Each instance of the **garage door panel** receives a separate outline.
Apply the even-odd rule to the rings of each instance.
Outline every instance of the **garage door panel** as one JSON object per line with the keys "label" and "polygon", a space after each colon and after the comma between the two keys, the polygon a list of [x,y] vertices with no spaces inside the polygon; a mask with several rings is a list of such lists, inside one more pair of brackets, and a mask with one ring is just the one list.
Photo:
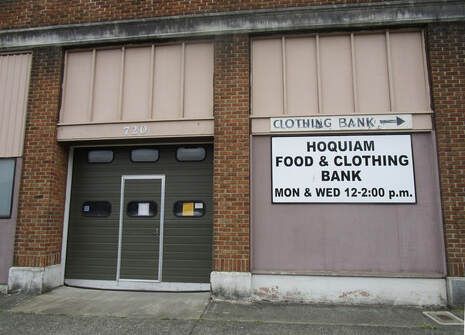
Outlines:
{"label": "garage door panel", "polygon": [[[131,162],[131,149],[148,147],[102,147],[90,149],[86,148],[75,149],[73,180],[71,197],[66,274],[67,279],[100,279],[115,280],[117,271],[121,181],[121,175],[165,175],[165,210],[162,281],[201,282],[209,282],[211,267],[213,207],[212,194],[212,147],[207,144],[206,160],[198,162],[181,162],[176,160],[176,146],[154,146],[159,152],[159,159],[155,162]],[[122,266],[127,268],[124,279],[137,274],[136,268],[141,268],[146,262],[140,260],[149,254],[158,259],[158,248],[153,249],[152,241],[154,232],[152,227],[140,226],[137,232],[124,232],[131,239],[139,239],[139,241],[126,241],[131,250],[127,252]],[[205,215],[198,218],[176,217],[173,210],[176,201],[202,201],[205,206]],[[108,201],[111,205],[111,214],[106,217],[85,217],[82,212],[82,206],[87,201]],[[87,163],[88,150],[112,150],[114,160],[110,163]],[[131,197],[146,201],[147,190],[142,187],[131,190]],[[191,265],[179,267],[177,261],[185,262]],[[160,211],[160,201],[157,200],[157,216]],[[147,236],[147,241],[140,242]],[[123,212],[127,210],[126,203]]]}

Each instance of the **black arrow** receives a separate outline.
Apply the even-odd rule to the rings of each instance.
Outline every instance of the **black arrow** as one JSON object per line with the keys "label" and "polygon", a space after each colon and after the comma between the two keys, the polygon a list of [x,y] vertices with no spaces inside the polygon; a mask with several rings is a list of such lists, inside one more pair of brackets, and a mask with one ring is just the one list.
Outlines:
{"label": "black arrow", "polygon": [[396,123],[397,127],[398,126],[402,124],[406,122],[405,121],[399,117],[397,116],[395,120],[380,120],[380,122],[381,124]]}

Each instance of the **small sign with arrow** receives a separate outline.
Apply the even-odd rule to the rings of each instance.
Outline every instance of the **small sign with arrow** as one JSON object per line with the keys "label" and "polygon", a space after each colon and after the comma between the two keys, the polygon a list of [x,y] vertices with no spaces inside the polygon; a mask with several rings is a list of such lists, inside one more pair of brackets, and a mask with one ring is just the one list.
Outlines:
{"label": "small sign with arrow", "polygon": [[397,114],[385,115],[369,114],[367,115],[351,115],[329,116],[288,117],[271,118],[270,129],[273,132],[300,132],[343,131],[359,131],[390,130],[405,130],[412,129],[412,114]]}
{"label": "small sign with arrow", "polygon": [[384,125],[385,124],[397,124],[395,125],[399,126],[405,123],[405,120],[398,116],[396,116],[395,119],[383,120],[379,120],[380,124]]}

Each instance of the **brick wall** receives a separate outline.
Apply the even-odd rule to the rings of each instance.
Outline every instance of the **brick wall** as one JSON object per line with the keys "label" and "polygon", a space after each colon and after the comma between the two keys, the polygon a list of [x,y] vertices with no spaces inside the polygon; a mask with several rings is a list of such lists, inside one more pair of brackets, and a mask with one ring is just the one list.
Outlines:
{"label": "brick wall", "polygon": [[57,144],[56,137],[60,95],[61,73],[63,59],[61,48],[44,48],[34,50],[33,54],[25,136],[22,177],[20,189],[19,208],[16,232],[15,251],[14,262],[15,266],[46,266],[60,263],[64,203],[65,203],[66,169],[67,164],[66,155],[66,150]]}
{"label": "brick wall", "polygon": [[244,0],[240,1],[222,0],[213,0],[209,1],[201,0],[170,0],[158,1],[110,0],[106,1],[100,0],[72,0],[68,1],[58,0],[24,0],[14,1],[0,1],[0,29],[7,29],[23,27],[103,21],[131,19],[174,15],[193,14],[238,10],[253,9],[329,4],[339,4],[373,2],[379,2],[382,0]]}
{"label": "brick wall", "polygon": [[214,87],[214,113],[215,119],[214,138],[214,221],[213,262],[215,271],[249,271],[249,105],[249,39],[247,35],[236,35],[217,38],[215,42]]}
{"label": "brick wall", "polygon": [[428,51],[431,73],[433,106],[435,113],[435,121],[438,149],[442,198],[442,204],[446,242],[446,249],[448,261],[448,275],[453,276],[465,276],[465,270],[465,26],[462,22],[457,24],[438,24],[430,25],[428,29]]}

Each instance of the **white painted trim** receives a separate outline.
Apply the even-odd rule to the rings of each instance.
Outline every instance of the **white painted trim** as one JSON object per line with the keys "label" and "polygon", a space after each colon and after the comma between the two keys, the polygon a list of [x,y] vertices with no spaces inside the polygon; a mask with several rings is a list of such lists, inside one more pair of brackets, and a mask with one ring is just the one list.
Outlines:
{"label": "white painted trim", "polygon": [[116,290],[128,290],[151,291],[171,291],[175,292],[190,291],[210,291],[210,283],[188,283],[166,282],[134,281],[123,280],[123,281],[90,280],[74,279],[66,279],[64,284],[72,286],[101,289]]}
{"label": "white painted trim", "polygon": [[116,277],[116,281],[120,280],[121,256],[122,235],[123,225],[123,217],[124,195],[124,191],[125,181],[124,176],[121,177],[120,194],[120,206],[118,236],[118,243],[117,258],[117,262],[116,267],[117,265]]}
{"label": "white painted trim", "polygon": [[64,216],[63,227],[62,240],[61,263],[61,284],[65,283],[64,282],[67,247],[67,242],[69,223],[69,216],[71,195],[72,183],[73,168],[74,160],[74,149],[75,148],[71,147],[68,154],[67,180],[66,183],[65,203]]}
{"label": "white painted trim", "polygon": [[[359,304],[417,305],[415,306],[436,305],[444,306],[447,302],[446,295],[446,279],[402,278],[345,277],[319,276],[260,275],[247,273],[242,274],[227,272],[213,272],[211,278],[212,292],[214,297],[222,299],[231,299],[262,300],[282,302],[284,301],[314,303]],[[250,275],[250,281],[246,278]]]}
{"label": "white painted trim", "polygon": [[160,216],[160,223],[159,244],[159,258],[158,267],[159,265],[158,274],[158,281],[162,281],[163,258],[164,234],[164,220],[165,198],[165,176],[164,174],[161,178],[161,185]]}

